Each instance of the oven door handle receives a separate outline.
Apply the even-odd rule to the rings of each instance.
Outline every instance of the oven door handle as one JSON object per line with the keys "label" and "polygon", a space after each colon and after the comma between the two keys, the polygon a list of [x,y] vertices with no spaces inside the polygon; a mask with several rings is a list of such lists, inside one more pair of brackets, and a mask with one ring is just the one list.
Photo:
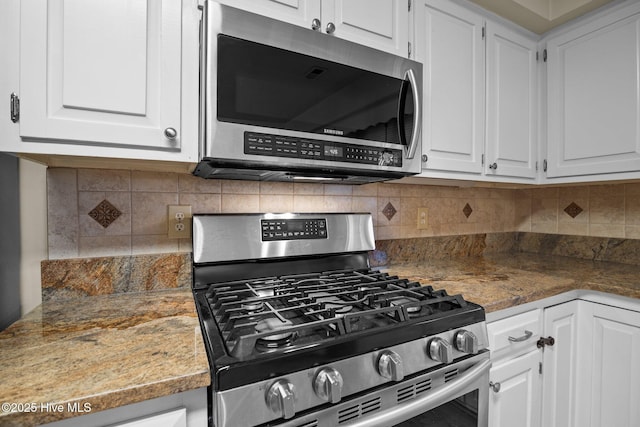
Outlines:
{"label": "oven door handle", "polygon": [[409,403],[397,405],[396,407],[374,417],[367,417],[353,423],[345,424],[350,427],[385,427],[396,424],[422,414],[451,400],[451,397],[457,395],[485,375],[487,375],[491,366],[491,360],[486,359],[466,371],[455,380],[433,391],[418,399],[413,400]]}

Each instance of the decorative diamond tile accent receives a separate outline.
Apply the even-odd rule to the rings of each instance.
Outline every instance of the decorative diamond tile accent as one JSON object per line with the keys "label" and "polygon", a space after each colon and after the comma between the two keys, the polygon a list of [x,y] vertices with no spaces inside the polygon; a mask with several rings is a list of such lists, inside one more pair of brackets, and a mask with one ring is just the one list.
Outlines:
{"label": "decorative diamond tile accent", "polygon": [[571,202],[566,208],[565,206],[564,212],[566,213],[573,218],[580,214],[583,210],[581,207],[574,202]]}
{"label": "decorative diamond tile accent", "polygon": [[390,221],[397,212],[397,211],[393,205],[389,202],[385,207],[382,212],[389,221]]}
{"label": "decorative diamond tile accent", "polygon": [[89,212],[88,215],[105,228],[106,228],[116,220],[122,213],[108,201],[105,199],[96,206],[96,207]]}
{"label": "decorative diamond tile accent", "polygon": [[468,203],[464,206],[463,211],[464,214],[468,219],[469,217],[473,211],[473,210],[469,204]]}

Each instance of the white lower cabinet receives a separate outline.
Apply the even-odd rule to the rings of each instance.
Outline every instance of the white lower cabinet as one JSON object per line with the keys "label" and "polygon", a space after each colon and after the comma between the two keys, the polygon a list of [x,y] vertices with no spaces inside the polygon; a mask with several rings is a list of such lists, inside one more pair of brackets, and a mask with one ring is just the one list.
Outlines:
{"label": "white lower cabinet", "polygon": [[[577,299],[568,302],[516,315],[489,323],[488,328],[493,364],[490,375],[489,425],[493,427],[512,426],[579,427],[640,427],[640,323],[640,311]],[[536,314],[541,312],[542,334],[535,334]],[[553,338],[552,345],[547,342],[540,350],[536,344],[540,338]],[[504,336],[511,337],[506,345]]]}
{"label": "white lower cabinet", "polygon": [[541,352],[536,349],[523,355],[495,364],[490,371],[491,387],[489,401],[489,415],[491,427],[540,427],[541,389],[541,383],[539,370],[541,359]]}

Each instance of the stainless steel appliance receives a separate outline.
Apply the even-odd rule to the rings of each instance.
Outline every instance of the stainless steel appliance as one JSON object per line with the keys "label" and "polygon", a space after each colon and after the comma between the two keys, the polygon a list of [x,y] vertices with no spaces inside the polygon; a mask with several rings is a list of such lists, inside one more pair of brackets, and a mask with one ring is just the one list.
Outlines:
{"label": "stainless steel appliance", "polygon": [[372,220],[370,214],[267,214],[235,215],[194,215],[193,224],[193,291],[212,371],[212,385],[210,389],[210,424],[217,427],[258,426],[326,427],[333,426],[487,426],[489,355],[484,309],[455,295],[369,268],[368,254],[374,247]]}
{"label": "stainless steel appliance", "polygon": [[208,0],[204,2],[201,71],[201,160],[193,174],[206,178],[217,178],[290,181],[323,179],[345,183],[362,183],[392,179],[421,173],[421,102],[422,64],[311,30],[236,9]]}

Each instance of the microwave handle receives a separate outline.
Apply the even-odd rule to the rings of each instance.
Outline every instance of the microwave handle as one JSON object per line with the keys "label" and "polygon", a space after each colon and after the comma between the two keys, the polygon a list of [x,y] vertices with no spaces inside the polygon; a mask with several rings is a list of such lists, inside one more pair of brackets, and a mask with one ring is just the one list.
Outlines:
{"label": "microwave handle", "polygon": [[[396,424],[424,413],[429,410],[448,402],[454,396],[467,389],[475,383],[480,383],[479,387],[486,387],[484,379],[488,385],[488,374],[492,363],[490,359],[486,359],[466,371],[453,381],[445,385],[435,389],[421,398],[415,399],[408,403],[396,406],[379,415],[365,418],[356,422],[346,424],[350,427],[384,427]],[[480,421],[480,425],[485,426],[484,422]]]}
{"label": "microwave handle", "polygon": [[[404,80],[401,89],[398,107],[398,130],[402,144],[407,147],[407,153],[406,158],[410,159],[414,158],[418,143],[420,139],[420,130],[421,114],[420,97],[418,91],[418,87],[414,73],[412,69],[406,71]],[[408,145],[406,142],[406,135],[404,129],[404,113],[407,87],[407,83],[412,88],[414,111],[414,118],[411,140]]]}

